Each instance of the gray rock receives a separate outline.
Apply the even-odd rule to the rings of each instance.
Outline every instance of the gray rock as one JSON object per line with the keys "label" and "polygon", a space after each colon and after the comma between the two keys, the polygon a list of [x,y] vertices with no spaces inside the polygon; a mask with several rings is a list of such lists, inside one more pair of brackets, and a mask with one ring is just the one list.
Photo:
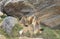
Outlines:
{"label": "gray rock", "polygon": [[25,15],[28,15],[32,13],[35,14],[33,13],[34,11],[34,10],[31,6],[24,4],[27,3],[28,4],[29,3],[33,5],[37,11],[39,11],[49,8],[56,6],[56,2],[57,4],[56,0],[32,0],[34,1],[30,0],[10,0],[6,2],[4,6],[3,11],[7,13],[5,14],[12,16],[21,18],[19,17],[21,17]]}
{"label": "gray rock", "polygon": [[2,5],[3,5],[2,1],[0,1],[0,12],[2,9]]}
{"label": "gray rock", "polygon": [[59,15],[52,17],[52,18],[41,21],[41,23],[42,23],[47,26],[54,29],[60,29],[60,15]]}
{"label": "gray rock", "polygon": [[12,30],[16,23],[17,24],[18,23],[17,19],[13,17],[9,17],[11,16],[7,17],[3,20],[2,25],[3,30],[4,28],[4,32],[5,30],[7,34],[10,35]]}
{"label": "gray rock", "polygon": [[[0,5],[2,7],[0,7],[4,13],[6,13],[8,15],[21,18],[22,16],[26,15],[30,15],[34,14],[35,11],[34,10],[31,6],[25,4],[25,3],[29,4],[29,3],[33,5],[36,10],[40,12],[41,10],[43,13],[43,10],[49,9],[52,7],[56,6],[60,6],[60,0],[32,0],[34,1],[30,0],[2,0],[2,3]],[[51,9],[51,10],[52,10],[53,9]]]}
{"label": "gray rock", "polygon": [[40,10],[43,10],[49,7],[49,8],[55,6],[55,1],[53,0],[40,0],[39,3],[35,4],[35,7]]}
{"label": "gray rock", "polygon": [[20,17],[28,14],[32,12],[33,10],[33,8],[32,8],[28,5],[25,4],[24,1],[18,1],[14,0],[16,1],[12,0],[14,1],[9,1],[5,3],[3,11],[7,13],[5,14],[12,16],[17,17],[21,18]]}
{"label": "gray rock", "polygon": [[0,0],[0,11],[3,11],[3,7],[7,1],[8,0]]}

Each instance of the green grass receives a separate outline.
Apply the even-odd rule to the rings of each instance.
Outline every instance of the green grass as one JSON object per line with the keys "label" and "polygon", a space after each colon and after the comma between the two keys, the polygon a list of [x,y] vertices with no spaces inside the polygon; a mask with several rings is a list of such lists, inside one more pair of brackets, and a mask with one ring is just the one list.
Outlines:
{"label": "green grass", "polygon": [[16,24],[14,28],[12,29],[12,33],[11,34],[13,35],[9,36],[0,26],[0,34],[3,35],[8,39],[18,39],[19,35],[18,37],[19,34],[18,31],[22,29],[21,25],[20,27],[19,24]]}
{"label": "green grass", "polygon": [[12,28],[12,33],[13,37],[18,37],[19,35],[19,31],[24,28],[20,25],[18,24],[17,23],[13,29]]}
{"label": "green grass", "polygon": [[[44,30],[42,34],[38,36],[44,37],[42,38],[46,39],[60,39],[60,30],[55,30],[45,27],[44,26]],[[17,39],[19,37],[15,37],[13,38],[14,37],[9,37],[6,32],[4,32],[0,27],[0,34],[4,35],[6,38],[14,39]],[[16,28],[14,29],[15,31],[13,31],[14,35],[15,36],[19,34],[17,33],[20,29],[21,28],[17,27],[18,29],[16,31]]]}
{"label": "green grass", "polygon": [[[14,28],[13,27],[12,31],[11,35],[12,33],[14,37],[8,35],[1,27],[0,25],[0,35],[4,35],[6,38],[7,39],[18,39],[17,35],[19,35],[18,31],[22,29],[21,25],[17,24],[16,24]],[[3,18],[1,19],[0,20],[0,24],[6,16],[5,15],[1,17]]]}
{"label": "green grass", "polygon": [[0,26],[0,35],[3,35],[7,38],[9,38],[9,36]]}
{"label": "green grass", "polygon": [[8,16],[5,14],[0,17],[3,19]]}
{"label": "green grass", "polygon": [[46,39],[60,39],[60,30],[54,30],[47,27],[43,27],[44,29],[43,34],[42,32],[42,37]]}
{"label": "green grass", "polygon": [[41,27],[45,30],[40,34],[39,33],[34,37],[41,38],[39,37],[46,39],[60,39],[60,30],[56,29],[52,29],[47,27]]}
{"label": "green grass", "polygon": [[[60,39],[60,30],[54,30],[47,27],[43,27],[44,30],[43,33],[38,36],[39,37],[43,37],[45,39]],[[4,30],[0,28],[0,34],[4,35],[7,39],[18,39],[18,37],[9,37],[5,31],[2,31]],[[18,33],[17,32],[23,28],[21,26],[20,28],[16,26],[19,26],[17,25],[16,24],[14,30],[13,28],[14,32],[13,30],[14,36],[18,35]],[[18,29],[17,30],[17,28],[18,28]]]}

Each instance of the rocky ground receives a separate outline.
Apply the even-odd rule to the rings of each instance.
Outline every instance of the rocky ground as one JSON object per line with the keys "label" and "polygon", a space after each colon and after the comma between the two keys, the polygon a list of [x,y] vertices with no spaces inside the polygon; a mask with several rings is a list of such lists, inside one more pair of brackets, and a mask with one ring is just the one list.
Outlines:
{"label": "rocky ground", "polygon": [[[60,39],[60,0],[32,0],[34,1],[30,0],[0,0],[0,39]],[[18,32],[22,29],[23,29],[20,23],[18,22],[20,22],[22,17],[24,17],[25,16],[30,17],[31,16],[35,16],[39,19],[36,21],[39,21],[40,26],[41,24],[40,28],[41,26],[44,30],[41,34],[39,33],[35,35],[31,36],[27,33],[25,36],[21,37]],[[24,21],[25,24],[29,24],[28,23]],[[29,30],[31,29],[30,27]],[[25,20],[25,19],[24,18],[24,20]],[[27,27],[27,29],[28,29],[28,28]]]}

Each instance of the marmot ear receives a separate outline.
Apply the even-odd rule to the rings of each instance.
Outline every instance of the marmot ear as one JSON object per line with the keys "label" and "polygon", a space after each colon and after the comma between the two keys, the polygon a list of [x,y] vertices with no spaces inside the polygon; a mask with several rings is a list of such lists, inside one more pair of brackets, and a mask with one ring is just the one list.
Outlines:
{"label": "marmot ear", "polygon": [[31,24],[34,18],[35,17],[31,16],[27,18],[27,19],[29,23],[30,24]]}
{"label": "marmot ear", "polygon": [[20,21],[20,25],[21,24],[25,25],[25,23],[27,20],[26,21],[27,18],[23,16]]}

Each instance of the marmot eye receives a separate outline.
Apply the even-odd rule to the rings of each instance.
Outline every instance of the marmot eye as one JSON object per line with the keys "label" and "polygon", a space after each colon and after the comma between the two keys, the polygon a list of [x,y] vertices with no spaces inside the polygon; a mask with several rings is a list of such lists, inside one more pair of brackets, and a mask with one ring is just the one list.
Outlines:
{"label": "marmot eye", "polygon": [[45,29],[40,29],[40,31],[43,31]]}
{"label": "marmot eye", "polygon": [[28,27],[28,25],[25,25],[25,27]]}

